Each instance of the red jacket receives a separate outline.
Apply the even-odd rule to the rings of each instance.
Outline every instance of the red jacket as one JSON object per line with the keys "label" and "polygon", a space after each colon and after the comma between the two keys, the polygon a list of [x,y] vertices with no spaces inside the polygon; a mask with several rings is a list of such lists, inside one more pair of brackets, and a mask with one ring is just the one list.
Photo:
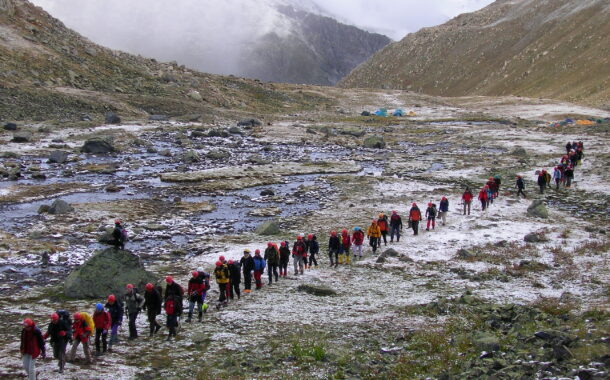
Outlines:
{"label": "red jacket", "polygon": [[478,199],[482,201],[487,201],[488,197],[487,196],[487,191],[484,189],[483,189],[479,192]]}
{"label": "red jacket", "polygon": [[381,232],[388,231],[388,224],[387,219],[383,218],[378,218],[377,224]]}
{"label": "red jacket", "polygon": [[187,293],[189,296],[196,292],[198,294],[197,295],[201,296],[205,291],[206,290],[205,281],[203,281],[199,282],[198,279],[191,279],[188,284]]}
{"label": "red jacket", "polygon": [[419,209],[419,208],[412,207],[409,213],[409,220],[413,221],[417,221],[421,220],[421,212]]}
{"label": "red jacket", "polygon": [[473,197],[472,193],[469,191],[465,191],[462,197],[462,198],[465,203],[470,203],[472,201]]}
{"label": "red jacket", "polygon": [[98,312],[96,311],[93,315],[93,320],[96,327],[96,329],[100,329],[109,330],[111,327],[111,317],[109,312],[105,311]]}
{"label": "red jacket", "polygon": [[355,231],[352,236],[353,244],[358,245],[362,245],[364,241],[364,234],[360,229],[359,231]]}
{"label": "red jacket", "polygon": [[91,334],[92,330],[93,329],[89,326],[87,324],[84,320],[75,320],[73,324],[73,339],[75,340],[80,338],[81,342],[86,342]]}
{"label": "red jacket", "polygon": [[20,351],[22,355],[31,355],[33,359],[36,359],[41,353],[45,354],[45,349],[44,342],[41,331],[36,327],[34,326],[30,328],[26,328],[22,329],[21,336],[21,342]]}
{"label": "red jacket", "polygon": [[349,250],[349,249],[351,245],[351,241],[350,237],[348,233],[346,233],[341,235],[341,243],[343,247],[345,250]]}

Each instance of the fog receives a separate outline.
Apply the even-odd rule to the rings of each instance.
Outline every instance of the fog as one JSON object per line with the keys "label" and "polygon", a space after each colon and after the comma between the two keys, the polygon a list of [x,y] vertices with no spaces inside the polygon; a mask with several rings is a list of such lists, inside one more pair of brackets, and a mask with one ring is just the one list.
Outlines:
{"label": "fog", "polygon": [[489,4],[491,0],[262,0],[177,0],[173,2],[153,0],[31,0],[70,27],[100,45],[166,61],[175,61],[203,71],[220,74],[241,74],[238,65],[240,51],[258,38],[272,31],[280,35],[293,32],[290,21],[273,7],[278,4],[288,4],[313,12],[328,15],[348,24],[352,24],[364,29],[385,34],[396,40],[422,27],[439,24],[460,13],[477,9]]}

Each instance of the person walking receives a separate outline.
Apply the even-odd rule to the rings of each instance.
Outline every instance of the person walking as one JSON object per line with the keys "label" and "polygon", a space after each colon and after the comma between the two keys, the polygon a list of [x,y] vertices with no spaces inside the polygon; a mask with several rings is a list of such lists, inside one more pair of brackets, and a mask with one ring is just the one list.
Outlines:
{"label": "person walking", "polygon": [[344,261],[345,264],[349,264],[351,263],[350,256],[350,250],[352,242],[351,243],[351,238],[347,230],[348,229],[343,229],[341,233],[341,248]]}
{"label": "person walking", "polygon": [[303,241],[302,236],[298,235],[292,249],[293,262],[295,275],[299,275],[299,272],[302,276],[304,272],[303,267],[304,267],[303,258],[307,256],[307,249],[306,245]]}
{"label": "person walking", "polygon": [[370,226],[368,227],[367,232],[367,236],[369,239],[369,244],[372,248],[373,254],[375,254],[380,242],[381,232],[377,223],[377,219],[373,219]]}
{"label": "person walking", "polygon": [[488,197],[487,186],[484,186],[480,191],[478,197],[478,198],[481,203],[482,211],[485,211],[487,207],[488,201]]}
{"label": "person walking", "polygon": [[133,284],[126,284],[126,293],[124,298],[124,302],[126,310],[129,320],[129,340],[138,339],[138,334],[136,324],[137,318],[145,302],[144,298],[135,290]]}
{"label": "person walking", "polygon": [[111,334],[109,342],[108,351],[112,353],[112,346],[119,342],[118,335],[118,331],[122,323],[124,311],[124,308],[120,300],[116,299],[115,294],[108,295],[107,302],[105,307],[110,314],[111,318]]}
{"label": "person walking", "polygon": [[546,181],[544,173],[544,171],[540,171],[538,172],[537,183],[538,185],[540,190],[540,194],[542,194],[544,193],[544,189],[546,186]]}
{"label": "person walking", "polygon": [[429,202],[427,208],[425,212],[425,215],[427,219],[426,231],[430,231],[430,225],[432,225],[432,229],[436,228],[435,227],[435,220],[437,212],[436,205],[431,202]]}
{"label": "person walking", "polygon": [[394,238],[396,235],[396,242],[399,242],[403,226],[402,224],[402,220],[399,214],[394,209],[390,218],[390,242],[394,242]]}
{"label": "person walking", "polygon": [[357,256],[358,258],[362,259],[363,255],[362,253],[362,249],[364,241],[365,236],[363,232],[360,227],[356,226],[352,235],[352,239],[354,255],[354,260],[355,260]]}
{"label": "person walking", "polygon": [[562,173],[559,166],[556,166],[554,169],[553,173],[553,177],[552,177],[556,185],[556,190],[558,190],[561,182],[562,177]]}
{"label": "person walking", "polygon": [[152,283],[147,283],[145,286],[145,290],[144,297],[145,301],[144,305],[144,309],[147,313],[147,317],[149,324],[149,337],[151,337],[158,332],[161,327],[161,325],[157,322],[156,318],[161,312],[163,302],[159,290],[154,287]]}
{"label": "person walking", "polygon": [[[280,262],[279,266],[280,276],[286,278],[287,276],[287,269],[290,259],[290,254],[291,254],[290,250],[288,246],[288,242],[284,241],[283,240],[280,244],[280,250],[279,248],[280,258]],[[317,267],[317,263],[316,261],[316,265]]]}
{"label": "person walking", "polygon": [[[384,243],[387,247],[387,235],[389,231],[389,224],[387,216],[382,212],[383,213],[380,213],[378,217],[377,224],[381,233],[381,236],[383,239]],[[380,239],[378,246],[382,245],[381,244],[381,238]]]}
{"label": "person walking", "polygon": [[[108,347],[107,340],[108,331],[111,329],[111,317],[109,312],[104,310],[102,303],[97,303],[95,310],[93,314],[93,320],[95,328],[95,355],[98,356],[106,352]],[[100,350],[100,339],[102,344],[102,350]]]}
{"label": "person walking", "polygon": [[79,344],[82,344],[86,363],[92,364],[91,355],[89,344],[89,337],[91,336],[94,326],[86,321],[82,313],[77,312],[73,316],[74,322],[72,327],[73,335],[73,344],[71,348],[70,352],[68,356],[68,361],[72,362],[75,358],[77,349]]}
{"label": "person walking", "polygon": [[32,319],[26,318],[23,322],[23,328],[21,332],[20,347],[20,351],[22,358],[23,365],[29,380],[36,380],[37,376],[35,366],[35,361],[40,355],[43,359],[46,357],[45,344],[42,334]]}
{"label": "person walking", "polygon": [[470,215],[472,199],[473,199],[473,195],[469,187],[466,187],[466,188],[462,196],[463,208],[463,215]]}
{"label": "person walking", "polygon": [[229,276],[228,266],[222,263],[219,259],[215,264],[215,268],[214,273],[216,281],[218,285],[219,293],[219,297],[217,307],[218,310],[222,306],[226,306],[228,301],[227,297],[228,293]]}
{"label": "person walking", "polygon": [[170,298],[174,299],[173,300],[173,305],[175,318],[177,327],[178,320],[183,312],[183,306],[184,290],[182,286],[175,282],[172,276],[166,276],[165,280],[166,282],[166,286],[164,296],[164,303]]}
{"label": "person walking", "polygon": [[[255,254],[253,258],[254,262],[254,277],[257,291],[263,287],[262,280],[262,275],[266,266],[266,263],[264,259],[261,255],[259,249],[255,249]],[[301,275],[303,270],[302,267],[303,263],[301,260]]]}
{"label": "person walking", "polygon": [[[240,262],[232,260],[228,260],[229,280],[230,278],[229,285],[229,296],[232,301],[236,295],[239,300],[241,297],[240,285],[241,281],[241,267]],[[202,299],[205,301],[205,292]],[[205,287],[205,281],[204,284]]]}
{"label": "person walking", "polygon": [[166,313],[166,326],[168,329],[168,335],[166,340],[170,341],[172,336],[176,337],[177,333],[178,321],[178,308],[177,304],[182,302],[182,298],[178,297],[173,292],[165,298],[164,309]]}
{"label": "person walking", "polygon": [[[328,253],[330,261],[330,267],[334,266],[337,267],[339,263],[339,254],[341,247],[341,242],[338,236],[336,231],[331,231],[329,239],[328,248]],[[333,260],[334,257],[334,262]]]}
{"label": "person walking", "polygon": [[444,196],[443,195],[439,204],[438,216],[441,218],[441,222],[443,226],[446,224],[446,217],[449,210],[449,203],[448,199]]}
{"label": "person walking", "polygon": [[267,267],[268,279],[268,283],[270,286],[273,282],[273,277],[275,277],[275,281],[278,282],[279,275],[277,269],[279,265],[279,253],[277,249],[272,242],[269,242],[264,254],[264,260],[266,261]]}
{"label": "person walking", "polygon": [[[71,338],[72,333],[71,330],[71,325],[69,314],[65,311],[60,311],[51,314],[51,320],[48,326],[47,331],[43,336],[43,340],[50,337],[50,343],[52,347],[54,359],[58,360],[59,373],[63,373],[66,357],[66,347]],[[64,317],[61,319],[59,313],[62,313]]]}
{"label": "person walking", "polygon": [[127,239],[127,233],[122,223],[122,219],[115,219],[115,226],[112,233],[112,239],[109,244],[113,245],[116,249],[124,250],[124,246]]}
{"label": "person walking", "polygon": [[313,264],[317,268],[318,265],[316,257],[318,255],[319,251],[319,244],[317,240],[317,236],[314,234],[310,234],[308,238],[309,242],[308,246],[309,252],[309,268],[311,269]]}
{"label": "person walking", "polygon": [[411,227],[414,232],[414,235],[418,235],[419,226],[419,222],[422,218],[421,212],[416,203],[414,202],[409,212],[409,220]]}
{"label": "person walking", "polygon": [[517,176],[516,182],[516,186],[518,189],[517,197],[519,197],[520,193],[525,198],[526,198],[526,194],[524,193],[525,185],[525,184],[522,177],[521,176]]}
{"label": "person walking", "polygon": [[254,269],[254,262],[249,249],[245,249],[243,253],[243,257],[240,259],[240,263],[242,270],[244,278],[244,287],[245,285],[244,293],[249,294],[251,291],[252,277],[252,273]]}
{"label": "person walking", "polygon": [[187,292],[189,304],[189,309],[187,318],[185,322],[187,323],[191,323],[194,309],[197,308],[198,312],[198,321],[201,322],[202,318],[203,293],[205,292],[204,276],[200,276],[199,272],[195,270],[191,272],[192,277],[189,280],[187,288]]}

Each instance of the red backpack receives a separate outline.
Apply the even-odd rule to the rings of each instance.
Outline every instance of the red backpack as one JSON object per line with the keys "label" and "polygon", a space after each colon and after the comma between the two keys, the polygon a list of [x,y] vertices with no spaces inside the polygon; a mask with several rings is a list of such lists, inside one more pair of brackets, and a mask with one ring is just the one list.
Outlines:
{"label": "red backpack", "polygon": [[165,303],[165,310],[167,315],[173,315],[175,310],[174,309],[174,300],[172,299],[168,299]]}

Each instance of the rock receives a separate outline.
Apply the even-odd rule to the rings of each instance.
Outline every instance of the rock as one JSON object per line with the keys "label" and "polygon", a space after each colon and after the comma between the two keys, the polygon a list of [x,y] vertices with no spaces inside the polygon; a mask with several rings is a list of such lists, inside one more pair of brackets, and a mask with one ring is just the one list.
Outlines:
{"label": "rock", "polygon": [[364,136],[366,132],[364,130],[357,128],[347,128],[342,130],[341,131],[340,129],[339,134],[352,136],[356,137],[360,137]]}
{"label": "rock", "polygon": [[119,186],[115,184],[109,184],[105,189],[106,192],[117,193],[115,192],[119,192],[124,188],[121,186]]}
{"label": "rock", "polygon": [[46,180],[47,177],[46,176],[44,173],[35,173],[32,175],[32,179],[41,180]]}
{"label": "rock", "polygon": [[268,207],[266,208],[260,208],[249,211],[248,214],[250,216],[266,217],[271,216],[275,216],[281,214],[281,209],[278,207]]}
{"label": "rock", "polygon": [[242,120],[237,123],[238,126],[249,127],[261,126],[262,124],[260,120],[253,118],[252,119],[248,119]]}
{"label": "rock", "polygon": [[94,47],[93,47],[90,46],[85,48],[85,53],[89,55],[94,57],[97,56],[98,52]]}
{"label": "rock", "polygon": [[303,292],[317,296],[334,296],[338,293],[332,289],[325,286],[306,284],[300,284],[296,289],[297,291],[302,292]]}
{"label": "rock", "polygon": [[172,155],[171,151],[167,149],[166,149],[159,151],[159,155],[166,157],[171,157]]}
{"label": "rock", "polygon": [[20,131],[22,132],[18,132],[13,135],[12,142],[21,143],[23,143],[30,142],[32,138],[32,133],[25,131]]}
{"label": "rock", "polygon": [[506,247],[508,244],[507,240],[502,240],[500,241],[499,241],[495,243],[494,242],[494,246],[499,247]]}
{"label": "rock", "polygon": [[233,126],[229,128],[228,131],[231,134],[244,135],[244,133],[239,127]]}
{"label": "rock", "polygon": [[260,235],[276,235],[280,233],[280,230],[278,225],[277,222],[273,221],[267,221],[260,225],[255,229],[255,233],[259,234]]}
{"label": "rock", "polygon": [[524,237],[524,241],[530,243],[547,242],[548,238],[542,233],[536,232],[531,232],[533,233],[529,233]]}
{"label": "rock", "polygon": [[397,257],[399,256],[399,252],[392,248],[388,248],[390,249],[385,250],[382,255],[386,257]]}
{"label": "rock", "polygon": [[461,259],[471,259],[476,257],[477,256],[476,252],[471,251],[473,250],[463,249],[464,248],[457,250],[457,257]]}
{"label": "rock", "polygon": [[209,131],[207,135],[209,137],[220,137],[224,138],[229,137],[229,133],[226,131],[218,129],[213,129]]}
{"label": "rock", "polygon": [[404,255],[399,257],[399,261],[404,262],[414,262],[414,260],[408,256]]}
{"label": "rock", "polygon": [[190,90],[187,95],[187,96],[193,100],[198,101],[200,101],[199,102],[203,100],[203,98],[199,92],[195,90]]}
{"label": "rock", "polygon": [[150,121],[165,121],[169,120],[169,117],[167,115],[163,115],[153,114],[154,115],[150,115],[149,118]]}
{"label": "rock", "polygon": [[111,227],[104,228],[103,233],[98,239],[98,242],[105,244],[110,244],[114,239],[112,233],[113,235],[114,228],[112,227]]}
{"label": "rock", "polygon": [[526,150],[523,147],[517,146],[510,152],[510,155],[515,156],[521,158],[527,158],[528,155]]}
{"label": "rock", "polygon": [[385,256],[382,255],[384,254],[380,255],[379,256],[375,262],[379,264],[382,264],[386,262],[386,260]]}
{"label": "rock", "polygon": [[74,211],[73,207],[66,202],[60,199],[56,199],[51,205],[48,210],[48,213],[51,214],[55,215],[62,214],[66,214],[71,212]]}
{"label": "rock", "polygon": [[4,124],[3,129],[9,131],[16,131],[17,129],[17,124],[11,122],[7,122],[9,123]]}
{"label": "rock", "polygon": [[167,229],[169,227],[159,224],[152,223],[144,226],[145,229],[152,231],[162,231]]}
{"label": "rock", "polygon": [[105,115],[105,123],[108,124],[119,124],[121,123],[121,119],[116,113],[112,112],[107,112]]}
{"label": "rock", "polygon": [[111,142],[107,139],[99,137],[95,137],[90,139],[86,140],[81,150],[82,152],[86,153],[99,154],[103,154],[110,153],[115,151],[115,149]]}
{"label": "rock", "polygon": [[49,212],[50,206],[51,205],[41,205],[38,210],[38,214],[47,213]]}
{"label": "rock", "polygon": [[82,265],[71,273],[66,280],[64,286],[64,292],[67,297],[78,298],[105,298],[110,294],[123,295],[125,284],[130,283],[143,290],[145,284],[149,282],[154,283],[158,280],[155,275],[145,270],[141,262],[139,257],[129,252],[118,250],[114,248],[108,248],[95,254]]}
{"label": "rock", "polygon": [[500,347],[499,339],[494,335],[489,333],[481,332],[475,335],[473,339],[473,344],[481,351],[499,351]]}
{"label": "rock", "polygon": [[195,151],[191,151],[193,150],[185,152],[182,158],[183,162],[188,163],[192,163],[199,162],[200,160],[199,154]]}
{"label": "rock", "polygon": [[54,151],[50,153],[48,161],[50,163],[57,163],[62,164],[66,162],[68,158],[69,154],[68,152],[57,150],[59,151]]}
{"label": "rock", "polygon": [[230,153],[226,151],[219,150],[215,150],[213,151],[209,151],[206,155],[207,158],[216,160],[220,160],[230,158]]}
{"label": "rock", "polygon": [[374,136],[370,136],[364,140],[363,145],[366,148],[370,148],[381,149],[385,148],[385,142],[383,138],[384,137]]}
{"label": "rock", "polygon": [[543,218],[547,219],[549,215],[547,209],[543,201],[539,200],[534,200],[528,208],[527,211],[527,215],[534,217]]}
{"label": "rock", "polygon": [[265,189],[260,192],[261,197],[262,196],[274,196],[275,194],[275,192],[271,189]]}

